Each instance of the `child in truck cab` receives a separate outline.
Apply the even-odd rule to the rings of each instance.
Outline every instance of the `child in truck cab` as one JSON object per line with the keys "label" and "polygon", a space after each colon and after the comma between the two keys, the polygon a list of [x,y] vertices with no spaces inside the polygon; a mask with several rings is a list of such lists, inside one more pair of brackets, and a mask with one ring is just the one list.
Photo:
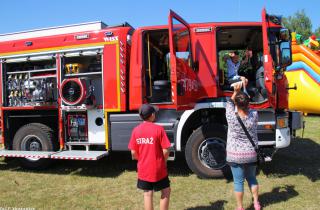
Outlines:
{"label": "child in truck cab", "polygon": [[233,51],[229,53],[229,58],[226,59],[227,69],[227,78],[230,85],[231,83],[231,85],[238,82],[242,82],[243,84],[243,92],[247,94],[248,95],[247,90],[246,92],[246,87],[248,83],[248,80],[244,77],[239,75],[238,73],[240,66],[245,64],[249,63],[249,60],[252,56],[252,51],[250,50],[246,50],[244,59],[240,61],[239,58],[239,52],[237,51]]}
{"label": "child in truck cab", "polygon": [[143,122],[135,128],[134,127],[128,147],[131,150],[132,158],[138,161],[137,165],[138,171],[138,175],[137,188],[138,188],[144,191],[144,206],[146,210],[153,210],[153,191],[161,191],[160,206],[160,210],[167,210],[169,207],[170,191],[170,183],[167,172],[166,161],[169,156],[169,148],[171,145],[165,132],[164,128],[153,123],[155,121],[157,108],[148,104],[144,104],[140,107],[139,114]]}

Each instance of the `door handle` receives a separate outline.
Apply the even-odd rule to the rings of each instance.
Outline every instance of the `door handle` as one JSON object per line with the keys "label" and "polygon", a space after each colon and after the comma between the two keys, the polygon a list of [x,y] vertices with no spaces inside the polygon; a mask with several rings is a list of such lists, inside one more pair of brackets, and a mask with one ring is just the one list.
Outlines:
{"label": "door handle", "polygon": [[289,86],[285,89],[289,90],[292,89],[297,90],[297,87],[296,82],[293,87],[289,87]]}

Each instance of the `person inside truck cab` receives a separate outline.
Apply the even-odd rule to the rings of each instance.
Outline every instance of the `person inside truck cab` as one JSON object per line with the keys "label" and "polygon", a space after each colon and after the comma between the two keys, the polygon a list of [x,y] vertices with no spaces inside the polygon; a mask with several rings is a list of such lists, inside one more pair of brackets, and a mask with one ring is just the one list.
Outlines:
{"label": "person inside truck cab", "polygon": [[252,56],[252,51],[250,50],[246,50],[244,60],[243,58],[240,62],[239,57],[239,52],[237,51],[233,51],[228,54],[229,57],[226,59],[227,69],[227,77],[229,84],[233,84],[240,81],[244,84],[243,87],[245,93],[247,94],[246,87],[248,83],[248,82],[247,78],[244,77],[239,75],[238,72],[241,65],[244,65],[249,63],[249,60]]}

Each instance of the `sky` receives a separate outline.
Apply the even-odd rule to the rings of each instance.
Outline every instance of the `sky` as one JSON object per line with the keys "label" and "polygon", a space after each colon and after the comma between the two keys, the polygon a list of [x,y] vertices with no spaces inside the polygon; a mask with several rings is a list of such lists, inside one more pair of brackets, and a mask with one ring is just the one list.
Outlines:
{"label": "sky", "polygon": [[50,27],[94,21],[102,21],[109,25],[114,25],[126,22],[136,28],[142,26],[162,25],[167,24],[169,11],[171,8],[189,23],[204,22],[256,21],[261,21],[261,11],[263,7],[266,7],[268,13],[280,15],[287,17],[300,10],[304,9],[307,15],[311,20],[314,29],[320,26],[320,11],[318,0],[306,0],[302,1],[294,0],[204,0],[158,0],[154,1],[150,0],[137,0],[133,1],[127,0],[50,0],[1,0],[1,6],[0,19],[1,21],[0,34]]}

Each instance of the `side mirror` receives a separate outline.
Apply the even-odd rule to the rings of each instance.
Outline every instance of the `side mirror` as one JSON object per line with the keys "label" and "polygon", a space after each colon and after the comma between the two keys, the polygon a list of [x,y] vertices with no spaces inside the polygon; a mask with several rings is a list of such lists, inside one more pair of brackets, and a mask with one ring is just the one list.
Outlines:
{"label": "side mirror", "polygon": [[288,29],[284,28],[280,29],[280,36],[279,34],[280,38],[279,36],[280,41],[289,41],[290,39],[290,31]]}
{"label": "side mirror", "polygon": [[288,66],[291,65],[292,61],[292,55],[290,42],[286,41],[282,42],[280,42],[280,67],[283,68]]}

